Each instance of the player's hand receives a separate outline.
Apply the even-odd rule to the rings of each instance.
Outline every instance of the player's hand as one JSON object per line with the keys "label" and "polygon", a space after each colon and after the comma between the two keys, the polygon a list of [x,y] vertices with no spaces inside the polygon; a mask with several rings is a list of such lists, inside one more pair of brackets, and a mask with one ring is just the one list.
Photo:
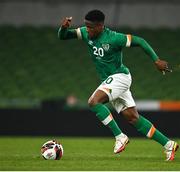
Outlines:
{"label": "player's hand", "polygon": [[159,60],[155,61],[155,64],[158,70],[160,70],[163,74],[164,76],[166,72],[173,72],[171,71],[173,70],[169,69],[168,64],[169,63],[163,60],[157,59]]}
{"label": "player's hand", "polygon": [[68,28],[70,26],[72,19],[72,17],[67,17],[65,18],[64,18],[62,22],[61,27],[66,28]]}

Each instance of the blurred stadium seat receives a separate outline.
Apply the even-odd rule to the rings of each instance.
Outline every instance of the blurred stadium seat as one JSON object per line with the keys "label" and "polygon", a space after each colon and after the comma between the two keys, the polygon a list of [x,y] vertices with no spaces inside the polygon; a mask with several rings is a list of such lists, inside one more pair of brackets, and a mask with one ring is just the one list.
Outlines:
{"label": "blurred stadium seat", "polygon": [[[73,94],[83,101],[85,102],[98,85],[99,81],[93,63],[90,58],[86,47],[83,42],[77,40],[65,41],[63,42],[57,39],[57,28],[39,27],[41,28],[26,27],[14,28],[16,27],[0,26],[0,48],[1,46],[0,57],[1,61],[0,66],[0,95],[1,99],[14,99],[12,98],[37,100],[51,99],[59,97],[65,97],[71,94]],[[135,99],[175,100],[180,100],[180,94],[178,91],[180,82],[179,78],[180,74],[180,67],[179,46],[180,30],[155,29],[157,30],[144,29],[132,30],[123,28],[122,30],[118,29],[116,30],[141,36],[150,43],[156,52],[164,59],[168,61],[174,72],[164,76],[159,72],[157,72],[152,62],[141,49],[134,48],[124,50],[124,63],[129,67],[133,77],[132,89],[134,94]]]}

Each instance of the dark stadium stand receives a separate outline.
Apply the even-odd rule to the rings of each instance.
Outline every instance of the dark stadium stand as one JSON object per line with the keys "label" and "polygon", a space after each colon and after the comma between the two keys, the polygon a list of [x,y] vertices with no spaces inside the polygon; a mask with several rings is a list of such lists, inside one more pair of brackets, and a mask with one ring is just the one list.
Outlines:
{"label": "dark stadium stand", "polygon": [[[57,28],[50,28],[44,27],[40,28],[24,27],[18,28],[5,26],[0,28],[0,57],[1,61],[0,66],[0,99],[11,99],[15,98],[22,99],[37,99],[41,100],[48,99],[53,99],[59,97],[65,97],[71,94],[73,94],[83,101],[85,102],[94,89],[98,86],[99,81],[93,64],[88,54],[87,49],[84,43],[78,40],[64,41],[57,40]],[[163,59],[167,60],[174,70],[174,72],[164,76],[157,72],[152,62],[140,48],[124,49],[124,62],[130,69],[133,79],[132,89],[135,99],[147,99],[170,100],[180,100],[180,92],[177,92],[180,82],[179,78],[180,74],[180,57],[179,48],[180,30],[174,30],[160,29],[156,30],[142,29],[137,30],[121,29],[116,30],[141,36],[151,44],[154,49]]]}

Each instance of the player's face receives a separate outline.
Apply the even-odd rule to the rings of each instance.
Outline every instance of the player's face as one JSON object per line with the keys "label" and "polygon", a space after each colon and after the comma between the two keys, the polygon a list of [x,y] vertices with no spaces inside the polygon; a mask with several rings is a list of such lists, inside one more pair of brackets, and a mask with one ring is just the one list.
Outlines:
{"label": "player's face", "polygon": [[104,25],[101,23],[96,23],[96,24],[89,22],[86,21],[85,23],[88,34],[90,38],[95,38],[103,31]]}

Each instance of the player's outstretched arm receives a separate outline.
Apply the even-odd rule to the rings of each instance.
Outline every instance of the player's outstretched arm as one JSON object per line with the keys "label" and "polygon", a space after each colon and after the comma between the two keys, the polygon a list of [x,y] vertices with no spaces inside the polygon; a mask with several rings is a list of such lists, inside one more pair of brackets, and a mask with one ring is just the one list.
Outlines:
{"label": "player's outstretched arm", "polygon": [[173,71],[169,69],[168,66],[168,62],[165,61],[160,59],[152,48],[144,39],[137,36],[132,36],[131,42],[131,46],[140,46],[148,56],[152,57],[151,58],[154,62],[158,70],[162,71],[163,74],[165,74],[165,72],[171,72]]}
{"label": "player's outstretched arm", "polygon": [[72,19],[72,17],[68,17],[64,18],[58,31],[58,35],[59,39],[64,40],[68,39],[72,39],[77,38],[77,33],[75,29],[69,29]]}

